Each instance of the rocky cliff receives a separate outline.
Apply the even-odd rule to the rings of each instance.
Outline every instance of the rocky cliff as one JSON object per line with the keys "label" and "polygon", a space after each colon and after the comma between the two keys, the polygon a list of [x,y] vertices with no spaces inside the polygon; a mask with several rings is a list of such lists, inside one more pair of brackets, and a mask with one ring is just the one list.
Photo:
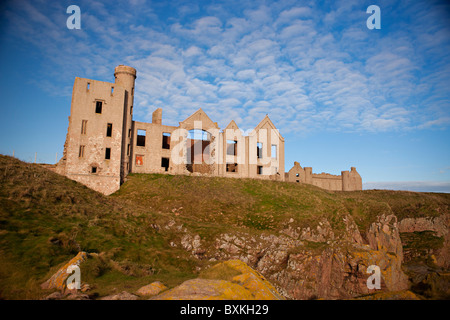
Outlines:
{"label": "rocky cliff", "polygon": [[316,228],[294,229],[289,225],[277,235],[261,233],[258,237],[239,232],[222,234],[218,236],[213,247],[204,247],[199,236],[183,236],[179,244],[199,259],[221,260],[239,259],[247,263],[265,276],[289,299],[311,299],[315,298],[334,299],[348,299],[376,292],[367,288],[367,279],[372,274],[367,272],[367,268],[372,265],[380,266],[382,291],[399,291],[409,289],[408,277],[402,270],[403,253],[397,220],[394,215],[380,216],[370,227],[365,237],[369,241],[364,241],[352,217],[347,215],[341,218],[345,228],[343,232],[334,230],[326,220],[320,222]]}
{"label": "rocky cliff", "polygon": [[[411,298],[410,289],[421,299],[449,299],[449,215],[450,195],[425,193],[383,191],[379,190],[354,192],[328,192],[312,186],[284,182],[201,177],[131,174],[116,194],[106,197],[38,165],[24,163],[10,157],[0,156],[0,299],[35,299],[52,294],[51,290],[62,290],[50,298],[60,298],[67,291],[64,285],[68,267],[75,262],[80,267],[82,295],[71,298],[107,299],[140,298],[183,285],[204,285],[211,282],[205,280],[222,280],[215,295],[221,297],[220,289],[241,284],[248,297],[245,277],[228,270],[231,278],[200,278],[202,274],[223,261],[240,260],[271,284],[282,297],[289,299]],[[379,270],[380,289],[369,285]]]}
{"label": "rocky cliff", "polygon": [[[348,299],[374,294],[383,297],[379,292],[394,292],[403,291],[418,285],[425,279],[438,277],[441,284],[434,297],[449,297],[448,285],[449,243],[448,235],[449,225],[449,214],[443,214],[433,219],[423,218],[405,218],[399,222],[396,216],[391,211],[376,217],[363,235],[351,215],[343,215],[333,224],[344,226],[342,230],[333,229],[328,220],[320,220],[316,228],[306,227],[293,227],[295,221],[291,219],[277,235],[261,233],[257,236],[239,232],[227,232],[217,236],[213,247],[204,245],[199,235],[191,235],[184,229],[173,221],[170,226],[186,233],[178,244],[198,259],[208,259],[212,261],[232,259],[240,259],[263,274],[287,299]],[[411,263],[405,267],[404,246],[401,234],[407,239],[409,233],[432,232],[435,239],[444,238],[441,245],[431,245],[423,252],[419,249],[423,247],[422,239],[409,240],[407,250],[408,258],[406,262]],[[367,280],[371,274],[367,268],[372,265],[379,266],[381,273],[381,289],[368,289]],[[412,276],[415,264],[430,264],[434,266],[423,269],[419,278]],[[411,257],[422,257],[420,261]],[[411,293],[402,297],[412,297]],[[419,250],[414,249],[414,244]]]}
{"label": "rocky cliff", "polygon": [[[426,222],[422,219],[415,220],[410,218],[398,222],[396,216],[383,214],[373,221],[364,235],[359,232],[356,224],[351,215],[342,215],[342,230],[334,230],[329,222],[325,220],[320,221],[316,228],[292,228],[293,220],[288,221],[285,229],[279,231],[278,235],[261,233],[257,236],[239,232],[229,232],[218,235],[211,247],[197,234],[192,235],[186,228],[172,220],[162,228],[177,230],[180,234],[179,243],[171,242],[173,247],[181,247],[197,260],[207,260],[216,264],[201,271],[199,278],[186,281],[169,290],[160,282],[149,284],[132,293],[124,292],[101,298],[108,300],[126,300],[148,298],[161,300],[182,299],[240,299],[245,300],[280,299],[391,299],[448,298],[450,278],[446,268],[449,247],[445,244],[437,250],[430,250],[424,260],[405,264],[401,233],[409,233],[430,231],[446,237],[448,218],[445,214],[434,220],[439,223]],[[66,264],[44,283],[43,287],[66,291],[64,280],[69,276],[65,271],[70,264],[75,263],[79,265],[86,261],[88,255],[83,252]],[[381,273],[381,288],[369,289],[367,282],[372,273],[368,266],[378,266]],[[94,254],[89,258],[98,259],[98,255]],[[418,297],[411,289],[423,295]],[[88,297],[82,294],[73,297]],[[67,300],[67,296],[57,296]],[[49,299],[55,298],[51,294]]]}

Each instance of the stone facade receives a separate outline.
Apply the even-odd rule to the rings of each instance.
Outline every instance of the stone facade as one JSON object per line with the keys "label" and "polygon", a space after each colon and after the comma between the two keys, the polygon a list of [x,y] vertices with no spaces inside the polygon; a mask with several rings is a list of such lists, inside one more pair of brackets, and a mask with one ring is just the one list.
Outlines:
{"label": "stone facade", "polygon": [[[223,131],[218,127],[217,123],[212,121],[201,108],[177,126],[162,125],[162,109],[157,109],[153,114],[152,123],[133,121],[133,144],[132,148],[133,160],[131,168],[131,172],[142,173],[202,174],[217,176],[284,180],[284,156],[284,140],[267,115],[248,136],[244,136],[233,120]],[[262,144],[259,152],[262,157],[258,157],[258,142]]]}
{"label": "stone facade", "polygon": [[294,166],[285,175],[286,181],[301,183],[311,184],[321,188],[333,191],[351,191],[362,190],[362,179],[355,167],[351,167],[351,171],[342,171],[340,176],[326,173],[316,174],[312,173],[312,168],[308,167],[302,168],[298,162],[294,162]]}
{"label": "stone facade", "polygon": [[310,183],[329,190],[361,190],[361,179],[355,170],[342,172],[342,177],[325,174],[317,175],[311,173],[311,168],[302,169],[298,163],[286,174],[284,163],[284,139],[267,115],[257,126],[245,136],[233,120],[222,130],[207,115],[201,108],[176,126],[163,125],[162,120],[163,116],[161,107],[154,111],[151,123],[132,121],[136,69],[121,65],[115,68],[115,83],[79,78],[75,79],[72,97],[71,112],[63,157],[56,167],[56,171],[93,189],[107,195],[117,191],[129,172],[142,173],[190,174],[242,178],[251,178]]}
{"label": "stone facade", "polygon": [[125,146],[131,143],[132,110],[134,89],[134,83],[136,76],[136,69],[122,65],[115,68],[115,82],[113,83],[80,78],[76,78],[74,83],[68,129],[63,156],[56,168],[56,172],[63,174],[72,179],[82,183],[93,189],[109,195],[118,190],[125,177],[129,172],[131,155],[127,155]]}

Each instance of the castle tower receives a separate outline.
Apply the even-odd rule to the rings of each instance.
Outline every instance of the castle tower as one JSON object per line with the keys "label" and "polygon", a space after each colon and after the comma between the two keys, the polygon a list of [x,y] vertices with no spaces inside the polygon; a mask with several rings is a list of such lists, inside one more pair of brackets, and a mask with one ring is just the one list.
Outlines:
{"label": "castle tower", "polygon": [[342,190],[345,191],[355,191],[362,190],[362,181],[361,177],[357,171],[355,167],[351,167],[351,171],[343,171],[341,172],[342,178]]}
{"label": "castle tower", "polygon": [[304,168],[305,174],[305,183],[309,184],[313,184],[312,173],[312,167],[306,167]]}
{"label": "castle tower", "polygon": [[341,171],[342,181],[342,191],[351,191],[350,184],[350,180],[349,171]]}
{"label": "castle tower", "polygon": [[115,83],[75,77],[72,95],[71,111],[68,130],[64,147],[64,156],[58,165],[57,172],[63,174],[72,179],[82,183],[91,188],[104,194],[110,194],[118,190],[129,170],[129,165],[131,154],[131,148],[132,126],[132,110],[134,94],[134,83],[136,76],[136,69],[125,66],[118,66],[115,70]]}
{"label": "castle tower", "polygon": [[122,147],[121,176],[121,182],[123,182],[124,177],[131,171],[132,143],[132,121],[134,97],[134,91],[136,75],[136,70],[130,66],[120,65],[115,68],[114,77],[115,75],[115,84],[125,89],[125,99],[124,103]]}

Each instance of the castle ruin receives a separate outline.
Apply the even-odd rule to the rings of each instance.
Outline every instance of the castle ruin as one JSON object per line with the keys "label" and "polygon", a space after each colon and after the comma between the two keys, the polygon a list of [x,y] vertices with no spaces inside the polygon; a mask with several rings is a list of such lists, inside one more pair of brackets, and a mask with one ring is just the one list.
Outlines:
{"label": "castle ruin", "polygon": [[207,115],[201,108],[176,126],[162,125],[162,108],[153,111],[151,123],[132,121],[136,70],[130,66],[119,65],[114,72],[115,82],[111,83],[76,77],[74,82],[68,130],[62,159],[57,164],[56,171],[93,189],[107,195],[117,191],[129,173],[152,173],[185,174],[246,178],[265,179],[312,184],[328,190],[339,191],[362,190],[361,178],[353,166],[350,172],[344,170],[341,176],[325,174],[312,174],[312,168],[301,168],[298,162],[286,174],[284,163],[284,139],[267,114],[257,126],[245,136],[233,120],[222,130]]}

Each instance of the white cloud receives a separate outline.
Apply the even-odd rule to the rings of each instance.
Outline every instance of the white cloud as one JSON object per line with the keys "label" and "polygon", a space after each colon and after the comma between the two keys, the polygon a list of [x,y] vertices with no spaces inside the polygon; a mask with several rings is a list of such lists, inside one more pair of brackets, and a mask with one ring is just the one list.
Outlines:
{"label": "white cloud", "polygon": [[450,193],[450,182],[432,181],[390,181],[388,182],[367,182],[363,183],[363,190],[377,189],[398,190],[418,192],[429,192]]}
{"label": "white cloud", "polygon": [[202,55],[202,50],[196,46],[192,46],[185,50],[183,54],[186,57],[191,57],[195,56]]}
{"label": "white cloud", "polygon": [[[442,23],[433,24],[431,19],[440,21],[438,9],[424,10],[422,2],[408,9],[409,17],[417,17],[419,23],[406,30],[401,29],[375,34],[364,27],[366,14],[358,1],[336,1],[328,11],[313,3],[302,7],[282,1],[271,6],[233,2],[236,8],[227,7],[226,3],[211,4],[205,9],[198,6],[173,5],[178,13],[165,20],[140,0],[134,0],[128,11],[122,2],[106,11],[102,2],[83,2],[82,31],[69,33],[64,27],[66,16],[57,13],[65,8],[56,2],[50,15],[43,14],[40,7],[30,2],[24,2],[23,9],[8,13],[9,21],[21,40],[39,49],[45,68],[54,71],[54,77],[73,80],[73,76],[84,76],[111,82],[113,66],[125,62],[137,68],[136,114],[151,114],[153,107],[163,107],[168,122],[175,124],[189,111],[202,107],[208,112],[220,116],[219,125],[223,127],[228,124],[227,111],[248,126],[256,125],[266,113],[273,111],[276,124],[283,132],[320,129],[376,132],[381,131],[439,128],[450,126],[448,84],[450,80],[450,45],[448,27]],[[56,90],[48,83],[42,82],[49,92]],[[142,22],[141,10],[149,17]],[[286,120],[281,110],[290,115]],[[71,84],[65,83],[60,86],[66,88]],[[363,18],[362,27],[357,23]]]}

